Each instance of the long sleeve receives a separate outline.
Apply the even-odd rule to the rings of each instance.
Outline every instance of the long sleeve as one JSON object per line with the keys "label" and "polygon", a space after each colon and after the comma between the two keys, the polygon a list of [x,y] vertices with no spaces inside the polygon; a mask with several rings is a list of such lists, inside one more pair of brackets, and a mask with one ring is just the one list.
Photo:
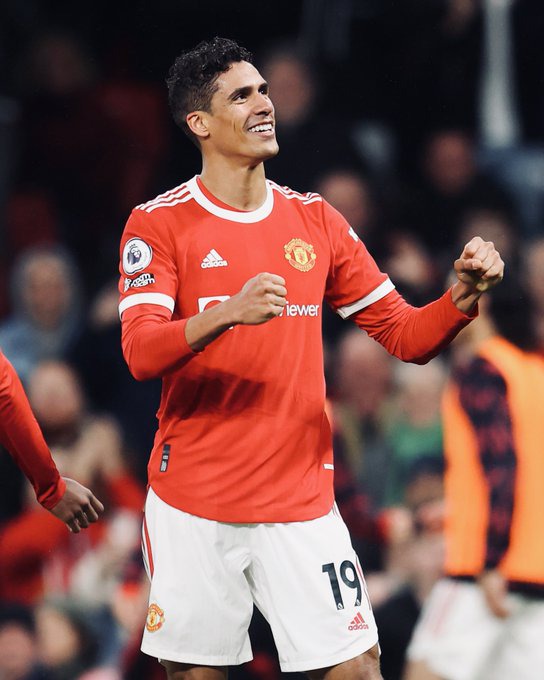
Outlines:
{"label": "long sleeve", "polygon": [[514,503],[516,471],[516,458],[512,425],[508,404],[506,383],[502,377],[490,363],[481,358],[473,360],[467,369],[458,373],[457,378],[460,388],[460,400],[475,430],[479,448],[480,457],[488,485],[490,508],[486,547],[485,567],[489,569],[494,568],[499,564],[509,546]]}
{"label": "long sleeve", "polygon": [[143,380],[157,378],[187,362],[195,354],[186,341],[184,330],[187,319],[172,321],[167,309],[154,305],[140,305],[136,308],[127,309],[122,315],[122,343],[123,355],[132,374],[137,380]]}
{"label": "long sleeve", "polygon": [[363,309],[350,317],[355,323],[377,341],[391,354],[404,361],[422,364],[426,363],[440,352],[477,314],[477,307],[471,316],[466,315],[458,310],[453,303],[450,289],[440,298],[420,308],[409,305],[395,289],[384,297]]}
{"label": "long sleeve", "polygon": [[58,471],[36,420],[17,374],[5,356],[0,353],[0,441],[13,457],[34,488],[38,501],[47,509],[52,509],[61,499],[64,494],[66,486]]}

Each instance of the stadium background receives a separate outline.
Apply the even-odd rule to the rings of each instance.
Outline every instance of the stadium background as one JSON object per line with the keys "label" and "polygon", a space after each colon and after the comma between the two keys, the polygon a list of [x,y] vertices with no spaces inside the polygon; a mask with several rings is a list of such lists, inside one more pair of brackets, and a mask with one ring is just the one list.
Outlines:
{"label": "stadium background", "polygon": [[[20,678],[90,679],[152,678],[155,670],[135,650],[145,611],[145,583],[138,554],[138,523],[159,384],[135,384],[121,360],[115,288],[119,237],[130,208],[199,171],[197,152],[173,124],[167,109],[164,76],[178,52],[217,34],[234,38],[254,52],[276,102],[280,156],[268,165],[269,177],[300,191],[318,190],[345,214],[404,295],[418,305],[442,292],[450,265],[467,235],[480,233],[498,243],[512,277],[522,275],[532,291],[534,323],[544,345],[544,50],[544,11],[539,0],[477,0],[327,0],[191,3],[171,0],[75,3],[58,0],[0,1],[0,344],[21,375],[59,466],[94,488],[109,506],[106,518],[91,536],[69,538],[30,499],[23,479],[6,454],[0,460],[0,639],[0,672],[8,661],[5,632],[14,621],[19,627],[20,664],[32,666],[39,656],[42,668]],[[324,319],[326,366],[338,464],[336,493],[361,555],[381,626],[385,680],[399,679],[405,646],[423,598],[440,570],[442,467],[439,397],[449,366],[449,354],[415,371],[388,358],[366,338],[327,314]],[[271,680],[279,676],[268,631],[259,618],[254,623],[255,662],[231,677]]]}

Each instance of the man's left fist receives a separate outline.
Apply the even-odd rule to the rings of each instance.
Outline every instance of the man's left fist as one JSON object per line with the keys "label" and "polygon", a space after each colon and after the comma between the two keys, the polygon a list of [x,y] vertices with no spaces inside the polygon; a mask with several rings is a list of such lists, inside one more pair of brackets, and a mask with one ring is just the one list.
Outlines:
{"label": "man's left fist", "polygon": [[466,244],[460,257],[454,264],[454,269],[460,281],[473,286],[476,291],[484,292],[493,287],[502,280],[504,273],[504,263],[491,241],[487,242],[477,235]]}

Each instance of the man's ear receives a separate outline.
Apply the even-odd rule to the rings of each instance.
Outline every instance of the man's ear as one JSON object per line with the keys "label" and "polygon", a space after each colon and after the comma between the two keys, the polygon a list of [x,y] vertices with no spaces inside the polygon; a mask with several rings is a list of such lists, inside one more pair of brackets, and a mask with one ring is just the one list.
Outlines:
{"label": "man's ear", "polygon": [[186,118],[187,125],[192,133],[200,139],[205,139],[210,135],[208,128],[207,121],[208,113],[201,111],[195,111],[188,114]]}

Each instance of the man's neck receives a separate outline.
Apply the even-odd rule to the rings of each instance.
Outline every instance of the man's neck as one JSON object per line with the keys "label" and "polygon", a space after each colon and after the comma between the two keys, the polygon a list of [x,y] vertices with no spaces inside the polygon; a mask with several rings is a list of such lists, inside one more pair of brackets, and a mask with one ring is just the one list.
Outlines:
{"label": "man's neck", "polygon": [[215,161],[211,163],[204,160],[202,173],[200,178],[205,187],[219,200],[236,209],[244,211],[256,210],[265,202],[267,193],[263,162],[254,167],[243,167],[237,166],[224,160],[220,162]]}

